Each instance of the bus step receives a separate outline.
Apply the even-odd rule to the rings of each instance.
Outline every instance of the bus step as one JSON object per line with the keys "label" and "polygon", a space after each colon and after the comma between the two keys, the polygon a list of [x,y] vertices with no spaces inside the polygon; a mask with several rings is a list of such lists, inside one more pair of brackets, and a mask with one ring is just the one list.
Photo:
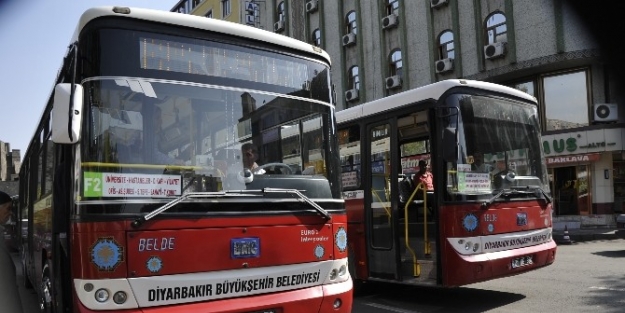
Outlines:
{"label": "bus step", "polygon": [[428,260],[426,259],[418,260],[418,264],[420,265],[420,276],[415,276],[414,268],[414,264],[412,259],[404,260],[402,258],[402,279],[404,280],[409,279],[419,281],[436,280],[437,271],[436,264],[435,260]]}

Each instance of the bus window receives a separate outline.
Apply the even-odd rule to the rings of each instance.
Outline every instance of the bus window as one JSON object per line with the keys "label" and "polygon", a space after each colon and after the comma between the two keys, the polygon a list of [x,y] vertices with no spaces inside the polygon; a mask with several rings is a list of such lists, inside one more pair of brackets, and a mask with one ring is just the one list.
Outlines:
{"label": "bus window", "polygon": [[360,132],[360,128],[358,125],[354,125],[339,131],[339,144],[342,179],[342,184],[343,190],[352,190],[360,188],[361,182],[361,175]]}

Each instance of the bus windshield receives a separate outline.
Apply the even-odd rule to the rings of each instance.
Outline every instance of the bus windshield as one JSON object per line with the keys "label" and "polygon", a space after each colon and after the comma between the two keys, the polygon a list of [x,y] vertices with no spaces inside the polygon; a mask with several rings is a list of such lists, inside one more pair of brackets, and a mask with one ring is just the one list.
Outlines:
{"label": "bus windshield", "polygon": [[540,145],[540,128],[536,105],[490,96],[483,96],[460,94],[454,94],[446,99],[446,107],[439,111],[438,117],[443,126],[442,138],[447,174],[445,178],[447,189],[446,199],[451,201],[482,200],[488,199],[504,190],[510,189],[523,192],[514,193],[520,197],[540,197],[549,192],[548,176]]}
{"label": "bus windshield", "polygon": [[[328,175],[335,175],[325,163],[327,149],[334,139],[321,131],[334,122],[334,110],[330,104],[290,94],[283,94],[188,82],[143,78],[108,77],[92,79],[83,82],[89,115],[85,120],[86,134],[83,138],[82,166],[84,183],[83,198],[158,197],[178,196],[187,192],[277,188],[293,188],[292,180],[320,180],[326,185],[322,189],[329,192]],[[329,194],[317,193],[309,185],[308,196],[333,198]]]}

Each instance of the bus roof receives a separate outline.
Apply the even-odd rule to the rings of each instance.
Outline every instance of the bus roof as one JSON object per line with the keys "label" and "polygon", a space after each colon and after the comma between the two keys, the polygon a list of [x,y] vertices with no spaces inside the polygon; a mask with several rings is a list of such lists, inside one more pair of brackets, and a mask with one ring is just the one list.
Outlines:
{"label": "bus roof", "polygon": [[[331,61],[329,55],[322,49],[313,45],[282,35],[257,28],[237,23],[221,20],[167,11],[162,11],[150,9],[107,6],[102,6],[89,9],[82,14],[78,25],[71,42],[77,41],[82,28],[91,21],[97,18],[105,16],[117,16],[168,24],[179,26],[212,31],[244,38],[261,41],[313,54],[320,56],[330,64]],[[121,8],[128,9],[130,13],[118,13],[114,12],[113,8]]]}
{"label": "bus roof", "polygon": [[486,82],[470,80],[453,79],[438,82],[402,92],[397,94],[382,98],[337,112],[336,115],[337,123],[342,123],[394,109],[399,108],[405,105],[429,99],[438,100],[442,94],[454,87],[467,87],[486,90],[510,95],[515,97],[524,99],[536,103],[536,98],[522,91],[509,87]]}

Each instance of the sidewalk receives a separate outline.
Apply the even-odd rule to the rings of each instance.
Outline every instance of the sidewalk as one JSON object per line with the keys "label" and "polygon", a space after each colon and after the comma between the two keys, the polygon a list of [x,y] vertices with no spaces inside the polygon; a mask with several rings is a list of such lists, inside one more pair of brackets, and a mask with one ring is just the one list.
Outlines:
{"label": "sidewalk", "polygon": [[[617,228],[598,227],[594,228],[582,228],[572,229],[568,230],[568,234],[570,239],[573,243],[578,242],[582,242],[600,240],[612,240],[622,238],[617,235]],[[565,244],[570,243],[564,239],[564,230],[553,230],[553,237],[554,241],[558,244]]]}

